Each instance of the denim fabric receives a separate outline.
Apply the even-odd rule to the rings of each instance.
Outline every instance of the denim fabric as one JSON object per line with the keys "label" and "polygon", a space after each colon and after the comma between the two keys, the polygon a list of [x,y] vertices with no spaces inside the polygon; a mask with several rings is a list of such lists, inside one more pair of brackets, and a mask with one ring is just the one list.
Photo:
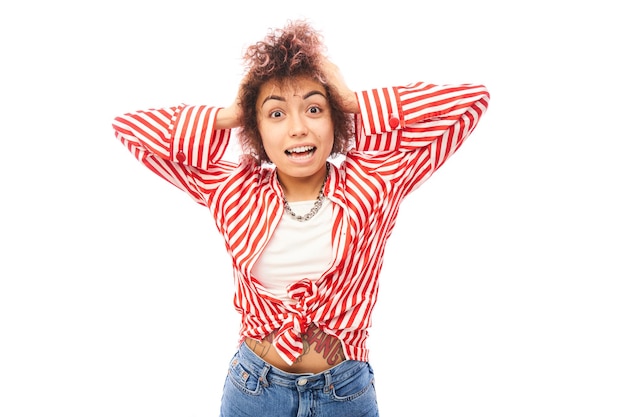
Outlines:
{"label": "denim fabric", "polygon": [[224,386],[220,413],[220,417],[373,417],[379,416],[374,383],[373,372],[369,363],[365,362],[348,360],[326,371],[315,374],[294,374],[285,372],[268,364],[250,350],[246,345],[242,344],[230,363],[229,370]]}

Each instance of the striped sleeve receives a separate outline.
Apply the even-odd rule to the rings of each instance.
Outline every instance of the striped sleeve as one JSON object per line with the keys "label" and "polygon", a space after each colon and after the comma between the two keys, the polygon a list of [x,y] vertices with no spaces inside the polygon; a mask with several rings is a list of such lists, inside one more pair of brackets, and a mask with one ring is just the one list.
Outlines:
{"label": "striped sleeve", "polygon": [[422,82],[400,87],[390,87],[358,92],[357,96],[361,111],[356,120],[356,151],[390,151],[395,150],[408,152],[443,141],[447,143],[440,144],[440,149],[449,148],[444,154],[448,157],[460,145],[465,137],[472,131],[487,108],[489,100],[489,94],[485,86],[468,84],[452,85],[435,85]]}
{"label": "striped sleeve", "polygon": [[171,127],[172,146],[171,150],[177,161],[201,169],[207,169],[208,165],[219,161],[227,150],[229,130],[213,130],[216,116],[219,108],[204,106],[184,106],[178,108]]}
{"label": "striped sleeve", "polygon": [[112,125],[116,136],[135,157],[157,175],[191,195],[198,203],[206,204],[205,195],[212,189],[213,179],[224,175],[225,171],[217,165],[227,150],[230,137],[230,130],[214,130],[215,117],[220,108],[205,106],[182,106],[127,113],[115,118]]}
{"label": "striped sleeve", "polygon": [[222,158],[227,149],[229,140],[230,130],[213,130],[216,115],[220,108],[205,106],[190,106],[183,105],[176,107],[129,113],[114,119],[113,126],[117,137],[124,142],[131,142],[133,147],[140,147],[160,158],[176,162],[201,169],[207,169],[209,165],[218,161]]}

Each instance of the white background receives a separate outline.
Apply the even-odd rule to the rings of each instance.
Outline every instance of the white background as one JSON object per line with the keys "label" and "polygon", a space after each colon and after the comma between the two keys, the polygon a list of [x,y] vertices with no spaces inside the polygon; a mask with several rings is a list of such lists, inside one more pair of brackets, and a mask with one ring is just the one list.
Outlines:
{"label": "white background", "polygon": [[228,259],[207,211],[139,164],[113,137],[112,118],[127,111],[185,103],[230,104],[242,73],[240,57],[244,47],[290,19],[307,18],[324,34],[330,55],[354,90],[424,80],[435,83],[473,82],[487,85],[492,95],[490,108],[464,147],[430,180],[406,201],[387,250],[370,343],[382,416],[626,416],[625,198],[624,23],[616,2],[383,1],[379,2],[298,1],[108,1],[5,2],[0,8],[1,243],[0,260],[0,416],[151,416],[217,416],[228,361],[235,349],[239,321],[232,308],[232,282]]}

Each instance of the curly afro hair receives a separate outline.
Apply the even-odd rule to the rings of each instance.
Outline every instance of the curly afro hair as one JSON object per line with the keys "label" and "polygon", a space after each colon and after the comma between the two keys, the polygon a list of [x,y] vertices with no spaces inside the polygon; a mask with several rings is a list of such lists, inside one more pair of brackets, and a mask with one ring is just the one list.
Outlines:
{"label": "curly afro hair", "polygon": [[280,84],[288,82],[295,77],[308,77],[324,85],[331,110],[331,117],[334,128],[334,143],[330,156],[345,154],[351,146],[354,132],[354,119],[352,114],[345,113],[340,106],[339,97],[334,88],[326,83],[322,70],[321,63],[325,49],[321,34],[313,29],[306,21],[288,21],[284,28],[271,30],[263,40],[248,47],[243,56],[246,73],[240,89],[240,102],[242,109],[242,117],[239,138],[244,153],[252,156],[258,165],[271,162],[264,149],[258,127],[256,103],[261,86],[268,81],[276,82]]}

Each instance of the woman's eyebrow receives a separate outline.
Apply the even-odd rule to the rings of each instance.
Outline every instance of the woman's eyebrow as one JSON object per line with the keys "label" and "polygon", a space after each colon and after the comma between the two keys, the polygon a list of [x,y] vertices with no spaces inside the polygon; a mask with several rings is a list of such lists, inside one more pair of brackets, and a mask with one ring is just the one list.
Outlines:
{"label": "woman's eyebrow", "polygon": [[261,105],[262,107],[267,101],[272,100],[285,101],[287,100],[283,97],[274,95],[268,95],[263,101]]}
{"label": "woman's eyebrow", "polygon": [[303,96],[303,100],[305,100],[314,95],[318,94],[325,98],[327,97],[321,92],[317,90],[312,90]]}
{"label": "woman's eyebrow", "polygon": [[[313,90],[301,96],[303,100],[305,100],[315,95],[321,95],[322,97],[326,98],[325,94],[318,90]],[[267,101],[272,100],[282,101],[285,102],[286,100],[284,97],[275,95],[268,95],[263,101],[261,105],[262,107]]]}

